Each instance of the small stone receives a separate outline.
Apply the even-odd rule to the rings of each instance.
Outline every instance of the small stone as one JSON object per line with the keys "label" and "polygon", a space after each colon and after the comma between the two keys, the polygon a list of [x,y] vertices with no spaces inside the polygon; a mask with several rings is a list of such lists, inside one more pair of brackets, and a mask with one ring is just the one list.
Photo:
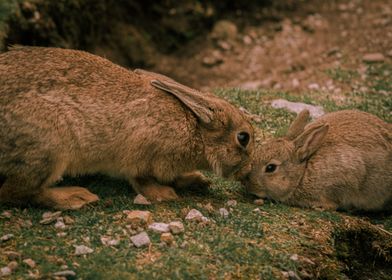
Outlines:
{"label": "small stone", "polygon": [[226,217],[227,219],[229,215],[229,211],[225,208],[221,208],[220,207],[219,212],[221,216],[222,217],[226,219]]}
{"label": "small stone", "polygon": [[41,219],[40,224],[46,225],[50,224],[55,221],[60,217],[62,213],[61,211],[56,211],[58,212],[45,212],[42,216],[42,221]]}
{"label": "small stone", "polygon": [[228,51],[232,49],[231,43],[230,45],[228,42],[224,41],[221,41],[221,40],[217,42],[217,46],[221,49],[225,51]]}
{"label": "small stone", "polygon": [[188,213],[185,218],[187,220],[192,220],[201,221],[203,217],[204,217],[202,213],[196,209],[191,209]]}
{"label": "small stone", "polygon": [[8,260],[12,261],[17,260],[21,257],[21,254],[19,252],[11,251],[7,251],[3,253],[7,256]]}
{"label": "small stone", "polygon": [[363,56],[362,60],[367,63],[374,63],[383,62],[385,59],[384,55],[381,53],[368,53]]}
{"label": "small stone", "polygon": [[291,280],[301,280],[301,278],[293,271],[288,271],[288,278]]}
{"label": "small stone", "polygon": [[260,206],[264,205],[264,200],[262,199],[255,199],[253,202],[254,204]]}
{"label": "small stone", "polygon": [[235,200],[229,200],[226,202],[227,206],[231,207],[235,207],[237,205],[237,201]]}
{"label": "small stone", "polygon": [[261,212],[260,208],[256,208],[252,210],[252,212],[257,213],[261,213]]}
{"label": "small stone", "polygon": [[252,44],[253,40],[252,39],[249,35],[245,35],[243,38],[243,41],[245,45],[249,45]]}
{"label": "small stone", "polygon": [[139,194],[135,197],[135,198],[133,202],[134,204],[141,205],[151,205],[151,202],[146,199],[143,195]]}
{"label": "small stone", "polygon": [[299,257],[298,254],[294,254],[290,256],[290,260],[295,261],[295,262],[298,261]]}
{"label": "small stone", "polygon": [[18,266],[18,263],[15,261],[10,261],[12,262],[8,263],[7,268],[8,266],[11,270],[12,271],[16,270]]}
{"label": "small stone", "polygon": [[131,237],[131,240],[134,245],[138,248],[140,247],[149,245],[151,243],[149,237],[147,233],[143,231],[143,232],[140,233]]}
{"label": "small stone", "polygon": [[182,222],[176,221],[174,221],[169,223],[169,227],[170,231],[174,234],[178,234],[184,232],[184,226]]}
{"label": "small stone", "polygon": [[84,255],[89,254],[94,252],[94,250],[84,245],[74,245],[75,249],[75,250],[74,254],[78,256],[79,255]]}
{"label": "small stone", "polygon": [[5,242],[13,238],[14,236],[14,234],[5,234],[7,235],[3,235],[0,239],[1,242]]}
{"label": "small stone", "polygon": [[187,241],[183,241],[180,246],[180,248],[184,248],[188,247],[189,243]]}
{"label": "small stone", "polygon": [[293,88],[298,88],[300,85],[300,83],[298,79],[294,78],[292,81],[292,84]]}
{"label": "small stone", "polygon": [[164,223],[153,223],[147,227],[154,232],[159,233],[165,233],[170,232],[170,229],[168,224]]}
{"label": "small stone", "polygon": [[1,215],[5,218],[6,218],[10,219],[12,216],[12,215],[11,211],[3,211]]}
{"label": "small stone", "polygon": [[169,245],[173,244],[174,240],[174,238],[172,234],[168,232],[166,232],[161,234],[160,240],[168,245]]}
{"label": "small stone", "polygon": [[134,228],[141,226],[143,227],[151,223],[152,221],[152,215],[150,211],[146,211],[134,210],[135,211],[130,211],[124,212],[127,214],[126,221],[130,223]]}
{"label": "small stone", "polygon": [[70,225],[75,223],[74,219],[67,215],[68,216],[64,216],[63,221],[64,219],[64,223],[67,225]]}
{"label": "small stone", "polygon": [[63,230],[67,227],[66,226],[62,220],[58,220],[55,224],[54,226],[56,229]]}
{"label": "small stone", "polygon": [[58,232],[56,235],[59,237],[63,237],[67,236],[67,233],[65,232]]}
{"label": "small stone", "polygon": [[23,262],[24,263],[30,267],[31,268],[35,268],[36,266],[36,265],[35,261],[29,258],[30,259],[24,259]]}
{"label": "small stone", "polygon": [[316,106],[299,102],[291,102],[284,99],[276,99],[271,102],[271,106],[274,108],[283,108],[287,110],[298,114],[299,113],[303,110],[305,109],[309,110],[310,116],[315,119],[325,114],[324,109],[320,106]]}
{"label": "small stone", "polygon": [[312,83],[308,85],[308,88],[311,90],[319,90],[320,88],[319,84],[315,83]]}
{"label": "small stone", "polygon": [[56,272],[52,275],[59,277],[75,277],[76,275],[76,273],[74,271],[70,270],[65,270],[63,271]]}
{"label": "small stone", "polygon": [[1,268],[0,271],[0,276],[7,276],[11,275],[12,271],[8,266]]}
{"label": "small stone", "polygon": [[106,236],[102,236],[100,239],[102,244],[108,246],[115,246],[119,245],[120,241],[121,240],[116,239],[112,239],[112,238]]}
{"label": "small stone", "polygon": [[205,66],[210,67],[215,66],[223,62],[223,58],[222,57],[214,56],[207,56],[202,59],[202,64]]}

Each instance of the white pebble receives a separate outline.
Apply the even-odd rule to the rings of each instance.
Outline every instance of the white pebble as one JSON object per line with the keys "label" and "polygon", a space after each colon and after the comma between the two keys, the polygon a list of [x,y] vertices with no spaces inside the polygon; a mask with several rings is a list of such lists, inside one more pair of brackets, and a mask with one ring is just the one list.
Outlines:
{"label": "white pebble", "polygon": [[75,249],[75,250],[74,254],[77,255],[84,255],[88,254],[93,253],[94,250],[84,245],[74,245]]}
{"label": "white pebble", "polygon": [[219,212],[221,216],[221,217],[226,218],[228,218],[229,214],[229,211],[225,208],[221,208],[220,207]]}
{"label": "white pebble", "polygon": [[140,233],[131,237],[131,240],[134,245],[138,248],[140,247],[149,245],[151,243],[149,237],[147,233],[143,231],[143,232]]}

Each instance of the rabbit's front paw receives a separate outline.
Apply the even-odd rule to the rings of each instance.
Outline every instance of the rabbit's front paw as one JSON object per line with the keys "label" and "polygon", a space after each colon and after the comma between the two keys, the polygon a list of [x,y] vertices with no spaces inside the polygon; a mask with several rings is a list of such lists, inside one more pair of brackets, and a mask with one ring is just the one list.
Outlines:
{"label": "rabbit's front paw", "polygon": [[46,189],[36,197],[36,202],[40,205],[51,207],[55,209],[64,210],[74,210],[79,209],[85,205],[91,203],[95,202],[99,200],[98,196],[90,192],[86,189],[81,187],[61,187],[57,188],[52,188]]}
{"label": "rabbit's front paw", "polygon": [[153,185],[151,185],[143,186],[141,190],[142,194],[147,198],[152,201],[158,202],[167,201],[177,200],[178,196],[174,190],[174,189],[168,186],[164,186],[156,184]]}
{"label": "rabbit's front paw", "polygon": [[176,179],[174,183],[175,187],[176,188],[180,189],[184,188],[188,188],[193,190],[204,191],[208,191],[209,188],[211,184],[211,181],[199,171],[193,171],[195,172],[191,172],[183,174]]}

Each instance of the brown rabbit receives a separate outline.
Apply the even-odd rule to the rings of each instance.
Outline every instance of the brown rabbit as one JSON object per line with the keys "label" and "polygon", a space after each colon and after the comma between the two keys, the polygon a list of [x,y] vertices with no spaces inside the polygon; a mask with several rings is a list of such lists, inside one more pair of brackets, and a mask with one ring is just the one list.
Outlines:
{"label": "brown rabbit", "polygon": [[87,203],[98,200],[97,196],[80,187],[48,188],[65,175],[74,175],[100,172],[108,175],[127,179],[135,190],[150,199],[159,201],[176,199],[177,195],[172,187],[182,187],[188,185],[208,185],[208,181],[197,170],[211,170],[224,177],[232,175],[248,163],[253,149],[253,129],[241,112],[227,102],[209,93],[202,93],[182,85],[164,76],[144,71],[129,71],[102,58],[81,51],[50,48],[18,47],[0,55],[0,179],[0,202],[23,204],[30,203],[61,209],[77,209]]}
{"label": "brown rabbit", "polygon": [[375,116],[364,112],[349,110],[326,114],[310,124],[306,125],[309,117],[309,111],[303,110],[289,128],[286,137],[270,140],[256,148],[251,172],[243,182],[247,187],[248,191],[260,197],[268,197],[292,205],[304,207],[319,207],[327,209],[347,209],[373,211],[391,209],[392,199],[392,125],[384,122]]}

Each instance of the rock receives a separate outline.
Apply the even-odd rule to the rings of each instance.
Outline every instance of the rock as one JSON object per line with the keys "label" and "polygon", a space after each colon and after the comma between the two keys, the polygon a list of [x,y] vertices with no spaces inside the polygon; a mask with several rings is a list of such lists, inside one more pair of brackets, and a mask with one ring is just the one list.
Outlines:
{"label": "rock", "polygon": [[232,49],[232,45],[225,41],[220,40],[217,42],[217,46],[221,49],[225,51],[228,51]]}
{"label": "rock", "polygon": [[252,212],[257,213],[261,213],[261,212],[260,208],[256,208],[252,210]]}
{"label": "rock", "polygon": [[170,229],[168,224],[164,223],[153,223],[147,227],[154,232],[159,233],[165,233],[170,232]]}
{"label": "rock", "polygon": [[203,58],[202,61],[203,65],[208,67],[212,67],[220,64],[224,61],[222,55],[221,56],[220,52],[212,52],[214,53],[210,55]]}
{"label": "rock", "polygon": [[235,40],[237,36],[238,32],[237,26],[232,22],[227,20],[221,20],[216,22],[212,30],[211,34],[211,38],[215,39],[216,40]]}
{"label": "rock", "polygon": [[120,241],[119,239],[113,239],[109,237],[105,236],[102,236],[100,239],[102,244],[106,246],[115,246],[119,245]]}
{"label": "rock", "polygon": [[125,214],[126,212],[127,218],[126,216],[126,221],[131,224],[134,228],[136,228],[140,226],[143,227],[150,224],[152,221],[152,215],[150,211],[145,211],[135,210],[133,211],[124,211]]}
{"label": "rock", "polygon": [[174,237],[170,232],[166,232],[161,234],[160,240],[168,245],[169,245],[173,244],[175,240],[174,241]]}
{"label": "rock", "polygon": [[65,222],[64,224],[63,219],[58,218],[58,219],[54,226],[55,228],[60,230],[64,230],[66,227]]}
{"label": "rock", "polygon": [[24,263],[30,267],[31,268],[35,268],[36,266],[36,265],[35,261],[30,258],[26,259],[24,259],[23,262]]}
{"label": "rock", "polygon": [[263,85],[263,81],[249,81],[247,82],[246,82],[240,85],[239,87],[244,90],[255,90],[260,89]]}
{"label": "rock", "polygon": [[76,273],[74,271],[70,270],[63,270],[65,271],[61,271],[53,273],[54,276],[61,277],[75,277],[76,275]]}
{"label": "rock", "polygon": [[8,260],[12,261],[17,260],[20,258],[21,258],[21,254],[19,252],[11,251],[7,251],[3,253],[7,256]]}
{"label": "rock", "polygon": [[311,90],[319,90],[320,88],[320,86],[316,83],[312,83],[308,85],[308,88]]}
{"label": "rock", "polygon": [[143,232],[140,233],[131,237],[131,240],[134,245],[138,248],[140,247],[149,245],[151,243],[149,237],[147,233],[143,231]]}
{"label": "rock", "polygon": [[56,235],[59,237],[63,237],[67,236],[67,233],[65,232],[58,232]]}
{"label": "rock", "polygon": [[219,212],[221,216],[222,217],[226,219],[226,217],[227,219],[229,215],[229,211],[225,208],[221,208],[220,207]]}
{"label": "rock", "polygon": [[288,271],[288,278],[291,280],[301,280],[301,278],[293,271]]}
{"label": "rock", "polygon": [[7,234],[3,235],[0,239],[1,242],[5,242],[13,238],[14,236],[14,234]]}
{"label": "rock", "polygon": [[84,255],[89,254],[94,252],[94,250],[84,245],[74,245],[75,249],[75,250],[74,254],[78,256],[79,255]]}
{"label": "rock", "polygon": [[135,197],[135,198],[133,202],[134,204],[141,205],[151,205],[151,202],[146,199],[143,195],[139,194]]}
{"label": "rock", "polygon": [[264,205],[264,200],[262,199],[255,199],[253,202],[254,204],[260,206]]}
{"label": "rock", "polygon": [[7,265],[6,267],[4,267],[0,269],[0,276],[4,277],[7,276],[11,275],[12,271]]}
{"label": "rock", "polygon": [[238,206],[237,205],[237,201],[235,200],[229,200],[226,202],[227,206],[232,207]]}
{"label": "rock", "polygon": [[186,220],[197,221],[202,221],[206,219],[208,220],[208,218],[204,217],[202,213],[196,209],[191,209],[188,213],[185,218]]}
{"label": "rock", "polygon": [[55,221],[60,217],[62,213],[61,211],[56,211],[58,212],[45,212],[42,216],[42,221],[41,219],[40,224],[46,225],[50,224]]}
{"label": "rock", "polygon": [[13,216],[12,215],[11,211],[3,211],[1,215],[2,216],[5,218],[9,219]]}
{"label": "rock", "polygon": [[293,88],[298,88],[300,85],[300,83],[298,79],[294,78],[292,81],[292,84]]}
{"label": "rock", "polygon": [[243,42],[245,45],[249,45],[252,44],[253,40],[252,39],[249,35],[245,35],[243,38]]}
{"label": "rock", "polygon": [[297,262],[299,258],[298,254],[294,254],[290,256],[290,260]]}
{"label": "rock", "polygon": [[18,266],[18,263],[15,261],[10,261],[12,262],[8,263],[7,268],[8,266],[11,270],[12,271],[16,270]]}
{"label": "rock", "polygon": [[308,104],[306,104],[298,102],[292,102],[282,99],[276,99],[278,100],[273,100],[270,105],[274,108],[283,108],[288,110],[289,111],[294,112],[298,114],[299,113],[303,110],[308,109],[310,113],[310,116],[315,119],[325,114],[324,109],[320,106],[316,106]]}
{"label": "rock", "polygon": [[174,234],[178,234],[184,232],[184,226],[182,222],[176,221],[174,221],[169,223],[169,227],[170,231]]}
{"label": "rock", "polygon": [[384,55],[381,53],[368,53],[363,56],[362,60],[367,63],[374,63],[383,62],[385,59]]}

